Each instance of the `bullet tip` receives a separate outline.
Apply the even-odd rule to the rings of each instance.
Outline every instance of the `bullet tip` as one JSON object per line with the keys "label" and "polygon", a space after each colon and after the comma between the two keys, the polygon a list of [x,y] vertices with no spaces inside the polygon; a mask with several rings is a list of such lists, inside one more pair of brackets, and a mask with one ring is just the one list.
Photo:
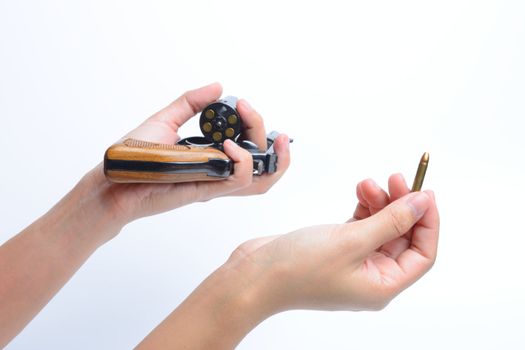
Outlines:
{"label": "bullet tip", "polygon": [[425,152],[421,158],[421,162],[428,162],[429,160],[429,153],[427,152]]}

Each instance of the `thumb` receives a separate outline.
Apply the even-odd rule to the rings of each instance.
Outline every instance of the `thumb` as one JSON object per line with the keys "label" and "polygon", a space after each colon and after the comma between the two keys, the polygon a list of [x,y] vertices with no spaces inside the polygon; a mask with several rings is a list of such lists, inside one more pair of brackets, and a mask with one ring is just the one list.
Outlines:
{"label": "thumb", "polygon": [[393,202],[380,211],[366,219],[353,223],[361,225],[358,231],[360,236],[360,241],[364,243],[364,247],[368,253],[378,248],[384,244],[397,238],[408,232],[418,221],[425,213],[430,206],[432,200],[428,194],[424,192],[415,192],[407,195]]}

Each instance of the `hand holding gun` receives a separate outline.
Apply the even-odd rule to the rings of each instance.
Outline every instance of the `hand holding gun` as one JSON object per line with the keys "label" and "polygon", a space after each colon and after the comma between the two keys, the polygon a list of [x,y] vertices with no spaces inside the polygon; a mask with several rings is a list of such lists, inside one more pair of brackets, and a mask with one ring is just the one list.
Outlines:
{"label": "hand holding gun", "polygon": [[280,134],[274,131],[267,135],[267,150],[260,150],[255,143],[247,140],[241,140],[243,127],[241,118],[236,108],[237,98],[230,96],[204,107],[199,122],[203,137],[192,137],[186,138],[173,145],[149,142],[128,138],[110,147],[106,152],[104,158],[104,172],[107,178],[113,182],[128,183],[170,183],[224,180],[233,173],[233,162],[223,151],[223,142],[228,139],[234,141],[252,155],[253,161],[253,175],[259,175],[276,172],[277,166],[277,156],[273,149],[273,143]]}

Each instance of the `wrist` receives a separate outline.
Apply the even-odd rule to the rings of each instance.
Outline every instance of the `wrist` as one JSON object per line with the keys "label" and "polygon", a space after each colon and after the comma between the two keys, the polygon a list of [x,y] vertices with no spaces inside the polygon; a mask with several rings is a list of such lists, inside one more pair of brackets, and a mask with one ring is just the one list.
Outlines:
{"label": "wrist", "polygon": [[224,334],[229,334],[235,341],[231,343],[236,346],[249,332],[266,319],[277,313],[287,310],[286,300],[279,290],[278,286],[281,281],[286,280],[286,269],[278,264],[259,264],[247,255],[231,258],[202,283],[203,290],[210,296],[210,303],[214,305],[214,311],[213,316],[216,324],[223,327]]}
{"label": "wrist", "polygon": [[45,230],[49,232],[62,232],[68,235],[67,240],[72,243],[76,242],[88,246],[95,249],[114,237],[122,228],[127,222],[124,216],[117,209],[111,193],[111,183],[105,179],[101,166],[100,164],[84,176],[71,191],[64,196],[46,215],[40,219],[46,226],[55,224],[62,228],[66,228],[66,230]]}
{"label": "wrist", "polygon": [[242,333],[239,340],[261,322],[278,311],[274,301],[270,297],[269,288],[271,288],[271,283],[270,273],[247,261],[228,261],[211,275],[203,284],[213,286],[212,296],[214,304],[218,306],[215,310],[214,315],[217,324],[230,324]]}
{"label": "wrist", "polygon": [[114,183],[107,179],[104,173],[102,162],[100,163],[83,177],[77,185],[78,189],[84,193],[89,194],[92,200],[97,203],[98,207],[104,211],[104,219],[110,222],[112,226],[121,228],[130,222],[141,216],[135,214],[136,209],[135,202],[124,196],[130,186],[135,186],[138,184],[124,184]]}
{"label": "wrist", "polygon": [[0,274],[2,278],[0,285],[0,333],[0,348],[22,330],[25,326],[47,303],[98,247],[118,233],[121,227],[112,215],[101,193],[100,187],[94,186],[87,175],[48,212],[0,247]]}
{"label": "wrist", "polygon": [[205,280],[181,306],[184,308],[186,303],[203,306],[203,313],[209,313],[210,330],[214,330],[207,338],[211,341],[202,348],[228,349],[233,348],[252,330],[260,323],[273,314],[272,304],[268,302],[266,290],[269,281],[266,281],[266,274],[256,266],[243,262],[234,262],[228,261]]}
{"label": "wrist", "polygon": [[180,348],[205,349],[232,349],[254,328],[273,313],[271,303],[268,303],[265,285],[269,285],[265,274],[255,266],[238,261],[229,261],[213,273],[174,311],[154,330],[144,340],[136,349]]}

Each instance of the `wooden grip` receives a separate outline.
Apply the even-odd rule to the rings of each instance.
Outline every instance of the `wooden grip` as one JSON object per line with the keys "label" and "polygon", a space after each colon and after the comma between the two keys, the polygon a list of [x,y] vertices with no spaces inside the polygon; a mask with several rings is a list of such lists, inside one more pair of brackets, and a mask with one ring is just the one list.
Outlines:
{"label": "wooden grip", "polygon": [[232,161],[222,152],[214,148],[182,145],[174,145],[154,143],[133,139],[127,139],[111,146],[106,152],[104,158],[104,171],[107,178],[113,182],[126,183],[169,183],[203,181],[220,180],[226,178],[232,171]]}

